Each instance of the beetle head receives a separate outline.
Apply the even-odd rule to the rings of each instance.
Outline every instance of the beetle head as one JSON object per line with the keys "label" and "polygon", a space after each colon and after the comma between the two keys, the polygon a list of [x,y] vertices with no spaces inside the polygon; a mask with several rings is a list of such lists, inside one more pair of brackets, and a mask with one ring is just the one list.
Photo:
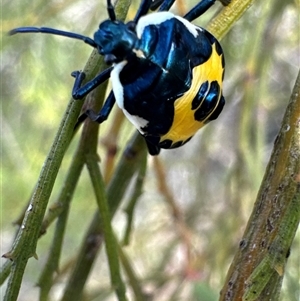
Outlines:
{"label": "beetle head", "polygon": [[94,40],[97,45],[98,52],[102,55],[104,55],[107,62],[110,63],[114,63],[122,61],[132,53],[132,50],[138,38],[134,32],[130,27],[119,21],[107,20],[99,24],[99,29],[95,32],[94,36]]}

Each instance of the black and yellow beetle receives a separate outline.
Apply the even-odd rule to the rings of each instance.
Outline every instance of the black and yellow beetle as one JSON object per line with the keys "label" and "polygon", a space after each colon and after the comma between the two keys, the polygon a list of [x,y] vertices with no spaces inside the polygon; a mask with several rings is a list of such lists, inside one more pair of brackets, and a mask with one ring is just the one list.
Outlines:
{"label": "black and yellow beetle", "polygon": [[[21,27],[11,30],[9,34],[36,32],[58,35],[81,40],[97,49],[99,54],[103,55],[106,62],[113,65],[82,86],[85,73],[78,71],[71,73],[75,78],[72,94],[75,99],[81,99],[110,77],[113,90],[109,95],[98,115],[91,111],[87,111],[88,116],[99,123],[103,122],[108,116],[115,102],[144,137],[151,155],[158,155],[161,148],[173,148],[181,146],[191,139],[196,132],[208,122],[217,118],[223,108],[225,102],[222,92],[222,86],[225,65],[223,51],[218,41],[206,30],[190,23],[214,4],[216,0],[203,0],[182,18],[167,11],[176,0],[143,0],[134,19],[126,24],[116,19],[111,0],[107,0],[107,8],[109,19],[100,23],[99,28],[95,33],[93,39],[75,33],[62,31],[50,28]],[[149,9],[158,6],[160,11],[146,15]],[[224,6],[231,0],[220,0]]]}

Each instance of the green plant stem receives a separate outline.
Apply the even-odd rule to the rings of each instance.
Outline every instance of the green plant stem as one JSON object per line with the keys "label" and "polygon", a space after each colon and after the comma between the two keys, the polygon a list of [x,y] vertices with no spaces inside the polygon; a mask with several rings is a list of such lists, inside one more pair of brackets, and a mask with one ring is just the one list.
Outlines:
{"label": "green plant stem", "polygon": [[125,232],[123,240],[123,245],[127,245],[129,244],[131,229],[132,231],[132,225],[135,206],[137,202],[138,199],[142,193],[143,186],[146,172],[147,168],[147,156],[144,156],[143,160],[141,163],[140,169],[138,174],[130,201],[124,210],[127,215],[127,223]]}
{"label": "green plant stem", "polygon": [[[62,300],[63,301],[70,301],[76,298],[79,299],[88,276],[99,250],[103,243],[103,233],[102,222],[98,209],[95,213],[90,225],[82,242],[80,250],[77,258],[75,267],[66,286]],[[107,196],[111,217],[113,217],[132,178],[135,173],[139,168],[142,158],[147,155],[144,139],[140,134],[135,133],[129,142],[123,154],[107,187]]]}
{"label": "green plant stem", "polygon": [[42,224],[40,235],[44,234],[53,221],[60,216],[65,209],[66,211],[72,199],[78,181],[82,170],[84,165],[84,149],[79,147],[73,159],[69,169],[61,191],[55,202],[49,207],[48,212],[45,217]]}
{"label": "green plant stem", "polygon": [[126,289],[121,277],[118,254],[117,249],[117,244],[113,232],[111,224],[111,217],[107,200],[105,191],[105,187],[104,183],[99,167],[97,163],[97,156],[90,154],[87,158],[87,165],[94,190],[99,210],[102,223],[103,231],[105,240],[106,254],[108,259],[110,272],[111,282],[113,288],[116,292],[119,301],[123,301],[127,300],[126,295]]}
{"label": "green plant stem", "polygon": [[12,261],[7,261],[1,266],[0,275],[0,285],[2,285],[5,281],[9,275],[11,270],[12,265]]}
{"label": "green plant stem", "polygon": [[129,282],[135,297],[135,301],[142,301],[147,300],[147,296],[143,292],[140,282],[133,268],[132,267],[131,263],[126,254],[123,250],[121,246],[119,244],[119,257],[127,277],[129,280]]}
{"label": "green plant stem", "polygon": [[218,15],[211,21],[209,23],[206,29],[210,32],[219,40],[223,38],[233,25],[234,23],[238,21],[241,17],[250,7],[254,1],[255,0],[231,0],[231,2],[228,6],[224,7]]}
{"label": "green plant stem", "polygon": [[300,96],[300,70],[279,133],[275,142],[274,147],[253,211],[242,239],[227,276],[220,300],[242,300],[246,301],[263,300],[278,300],[284,269],[300,218],[300,143],[300,125],[299,118]]}
{"label": "green plant stem", "polygon": [[84,286],[88,277],[100,247],[102,246],[103,240],[103,236],[102,227],[98,210],[94,216],[85,236],[83,240],[80,248],[75,262],[75,266],[71,273],[63,294],[62,301],[81,300],[83,292]]}
{"label": "green plant stem", "polygon": [[49,254],[48,259],[45,265],[42,273],[38,281],[38,284],[40,288],[40,301],[48,301],[48,295],[53,283],[54,272],[59,270],[58,269],[63,240],[67,222],[69,210],[69,207],[64,209],[62,213],[59,216],[56,225],[55,233]]}
{"label": "green plant stem", "polygon": [[[255,301],[261,294],[273,296],[272,300],[277,300],[279,297],[281,283],[283,276],[286,263],[295,234],[298,227],[300,216],[300,187],[298,187],[295,192],[292,193],[293,197],[287,208],[285,213],[279,226],[278,234],[270,245],[268,254],[266,255],[254,270],[247,280],[246,284],[247,288],[243,296],[243,301]],[[278,284],[274,286],[274,282]],[[268,284],[272,282],[272,285]],[[272,295],[270,294],[274,291]]]}
{"label": "green plant stem", "polygon": [[41,171],[38,182],[35,189],[29,206],[27,210],[21,227],[13,244],[12,250],[3,256],[14,261],[13,263],[7,289],[4,300],[11,301],[16,300],[19,292],[23,275],[27,262],[30,257],[35,256],[36,247],[41,227],[42,222],[51,192],[54,185],[57,174],[65,152],[72,137],[72,132],[82,105],[82,101],[76,101],[72,99],[69,104],[65,113],[57,134]]}

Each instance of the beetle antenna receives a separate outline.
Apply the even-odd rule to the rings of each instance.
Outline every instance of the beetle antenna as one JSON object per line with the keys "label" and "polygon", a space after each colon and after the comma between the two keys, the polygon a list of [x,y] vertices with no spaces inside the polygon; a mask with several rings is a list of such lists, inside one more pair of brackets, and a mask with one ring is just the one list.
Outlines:
{"label": "beetle antenna", "polygon": [[43,33],[57,35],[80,40],[84,41],[87,44],[97,49],[97,45],[94,40],[88,37],[78,34],[70,32],[55,29],[51,28],[43,27],[39,28],[35,27],[19,27],[21,28],[16,28],[9,31],[9,35],[13,35],[19,33]]}
{"label": "beetle antenna", "polygon": [[107,0],[107,10],[109,18],[111,21],[115,21],[116,20],[116,16],[113,5],[112,6],[111,0]]}

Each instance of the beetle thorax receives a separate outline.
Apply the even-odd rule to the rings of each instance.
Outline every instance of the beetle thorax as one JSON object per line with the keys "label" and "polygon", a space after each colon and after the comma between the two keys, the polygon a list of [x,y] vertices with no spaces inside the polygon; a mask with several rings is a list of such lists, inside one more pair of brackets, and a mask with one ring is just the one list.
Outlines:
{"label": "beetle thorax", "polygon": [[124,23],[120,21],[116,21],[106,20],[99,25],[99,29],[95,32],[94,37],[94,41],[96,42],[99,53],[107,58],[112,62],[119,62],[127,58],[131,54],[134,47],[138,40],[138,39],[134,31],[128,28]]}

